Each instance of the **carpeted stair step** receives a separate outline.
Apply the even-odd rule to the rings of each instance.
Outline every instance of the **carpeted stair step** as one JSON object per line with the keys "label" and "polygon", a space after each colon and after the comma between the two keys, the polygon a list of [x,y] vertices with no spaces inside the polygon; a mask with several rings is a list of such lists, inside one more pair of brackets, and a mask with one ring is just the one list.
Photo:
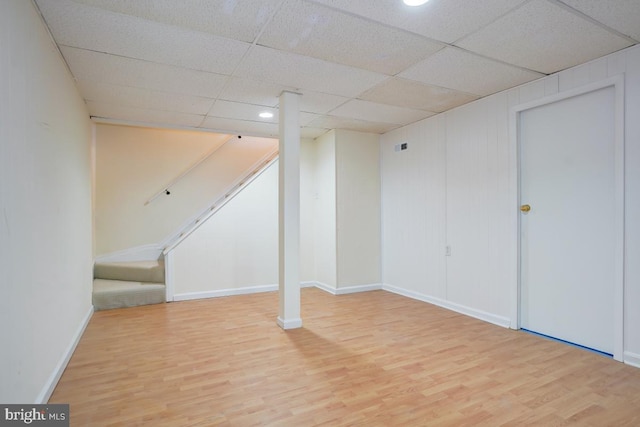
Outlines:
{"label": "carpeted stair step", "polygon": [[136,282],[161,283],[165,283],[164,272],[164,265],[162,261],[142,261],[138,262],[97,263],[94,265],[94,278],[99,279],[116,280]]}
{"label": "carpeted stair step", "polygon": [[93,305],[95,310],[102,310],[118,308],[162,303],[165,302],[165,285],[161,283],[142,282],[101,279],[94,279],[93,288]]}

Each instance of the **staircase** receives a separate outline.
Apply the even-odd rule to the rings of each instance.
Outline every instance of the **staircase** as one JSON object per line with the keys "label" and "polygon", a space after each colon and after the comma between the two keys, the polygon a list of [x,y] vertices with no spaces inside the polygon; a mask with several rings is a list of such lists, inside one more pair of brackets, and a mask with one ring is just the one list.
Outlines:
{"label": "staircase", "polygon": [[95,310],[102,310],[162,303],[166,301],[166,292],[164,268],[164,261],[141,261],[139,262],[128,262],[96,263],[94,267],[93,298],[93,305]]}

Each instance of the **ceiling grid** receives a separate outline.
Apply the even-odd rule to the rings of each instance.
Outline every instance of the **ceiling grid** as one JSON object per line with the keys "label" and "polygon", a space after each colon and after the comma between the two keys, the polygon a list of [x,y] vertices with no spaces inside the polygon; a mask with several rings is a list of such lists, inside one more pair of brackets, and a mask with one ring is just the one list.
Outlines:
{"label": "ceiling grid", "polygon": [[[106,121],[175,128],[179,127],[277,137],[278,97],[283,90],[301,92],[301,136],[315,138],[334,128],[382,133],[619,50],[640,42],[640,2],[633,0],[431,0],[420,7],[409,7],[396,0],[148,0],[34,0],[74,77],[91,115]],[[258,113],[268,111],[276,115],[272,118],[259,118]]]}

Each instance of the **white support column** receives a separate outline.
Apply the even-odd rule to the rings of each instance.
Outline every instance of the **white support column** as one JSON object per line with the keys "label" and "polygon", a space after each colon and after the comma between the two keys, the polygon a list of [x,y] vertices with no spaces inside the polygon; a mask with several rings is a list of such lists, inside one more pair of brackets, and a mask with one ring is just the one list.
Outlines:
{"label": "white support column", "polygon": [[300,253],[300,139],[299,112],[299,94],[285,91],[280,95],[279,108],[279,314],[276,323],[285,330],[302,327],[300,304],[300,279],[299,275]]}

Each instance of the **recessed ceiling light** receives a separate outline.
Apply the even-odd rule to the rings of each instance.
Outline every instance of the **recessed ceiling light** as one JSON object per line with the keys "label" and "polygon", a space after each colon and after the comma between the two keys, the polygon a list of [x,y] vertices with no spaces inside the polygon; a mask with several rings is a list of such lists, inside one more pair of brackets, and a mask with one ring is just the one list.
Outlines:
{"label": "recessed ceiling light", "polygon": [[411,6],[419,6],[424,4],[428,2],[430,0],[403,0],[406,5]]}
{"label": "recessed ceiling light", "polygon": [[271,118],[275,115],[273,113],[269,112],[261,112],[260,114],[259,112],[259,117],[267,119],[267,118]]}

